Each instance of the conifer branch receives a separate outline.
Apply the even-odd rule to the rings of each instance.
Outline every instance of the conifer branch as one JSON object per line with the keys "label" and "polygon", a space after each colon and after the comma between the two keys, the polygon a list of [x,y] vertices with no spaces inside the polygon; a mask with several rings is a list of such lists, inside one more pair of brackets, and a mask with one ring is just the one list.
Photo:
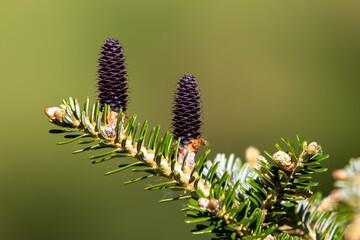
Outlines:
{"label": "conifer branch", "polygon": [[[64,127],[61,131],[67,132],[70,129],[84,133],[74,137],[67,141],[61,142],[59,144],[69,143],[85,137],[95,138],[100,143],[93,146],[74,151],[74,153],[78,153],[95,148],[114,148],[116,149],[104,154],[91,156],[91,159],[106,157],[99,160],[93,160],[94,164],[117,157],[131,157],[139,159],[139,165],[145,166],[162,176],[175,180],[178,186],[190,191],[198,189],[202,191],[205,196],[208,196],[209,190],[198,176],[199,165],[195,168],[188,168],[182,169],[182,165],[173,159],[171,159],[178,150],[178,144],[179,140],[174,140],[172,135],[167,134],[158,141],[158,137],[159,127],[148,136],[147,135],[148,123],[144,122],[140,131],[136,124],[136,115],[132,116],[126,123],[125,116],[120,108],[119,114],[109,109],[109,105],[104,104],[104,112],[108,112],[108,114],[98,111],[100,103],[98,102],[93,105],[91,115],[87,115],[85,109],[81,111],[77,99],[70,98],[63,101],[63,105],[59,108],[55,107],[46,109],[45,112],[48,116],[51,122]],[[148,137],[147,145],[152,147],[146,148],[144,145],[146,137]],[[209,152],[207,152],[200,158],[204,159]],[[114,173],[113,171],[106,174],[107,175]],[[198,178],[198,182],[193,180]],[[88,100],[85,105],[86,108]],[[104,156],[111,155],[108,157]]]}
{"label": "conifer branch", "polygon": [[[199,234],[211,232],[220,237],[228,236],[239,237],[243,239],[250,235],[260,238],[267,237],[280,226],[287,224],[293,228],[288,233],[295,233],[300,227],[292,226],[285,216],[293,210],[299,200],[305,199],[311,195],[310,187],[318,185],[303,176],[327,170],[318,166],[329,155],[323,155],[321,148],[315,143],[307,144],[298,137],[299,152],[291,142],[283,140],[288,147],[290,151],[286,152],[280,145],[275,144],[279,151],[272,155],[266,153],[276,164],[271,166],[263,156],[258,156],[256,168],[252,168],[248,162],[244,164],[233,156],[227,158],[223,155],[218,155],[213,162],[206,159],[209,151],[205,152],[196,162],[194,167],[189,166],[183,167],[183,163],[178,161],[180,145],[180,138],[175,141],[171,134],[167,133],[159,140],[159,127],[155,128],[147,135],[149,126],[146,120],[142,125],[136,123],[137,115],[127,118],[120,108],[119,114],[111,110],[109,105],[104,104],[104,110],[100,111],[100,102],[95,103],[89,112],[89,98],[85,103],[82,110],[76,98],[70,98],[63,101],[61,107],[47,108],[45,112],[51,122],[62,127],[61,132],[69,132],[78,131],[82,134],[65,135],[69,140],[59,143],[64,144],[77,141],[81,144],[89,143],[95,144],[73,152],[75,153],[102,148],[113,148],[113,150],[91,156],[93,164],[119,157],[131,157],[137,159],[135,163],[120,165],[117,169],[107,172],[106,176],[128,169],[135,171],[142,171],[148,175],[125,182],[127,184],[140,181],[157,175],[171,179],[167,182],[147,187],[146,190],[168,189],[186,191],[186,195],[181,195],[170,200],[188,199],[187,216],[191,218],[185,221],[189,223],[209,222],[210,226],[199,224],[193,234]],[[302,232],[308,236],[309,232]],[[171,201],[167,199],[160,202]]]}
{"label": "conifer branch", "polygon": [[[159,200],[163,203],[176,200],[187,200],[187,206],[181,210],[186,211],[186,223],[197,223],[193,234],[212,233],[218,239],[264,239],[268,240],[275,239],[342,239],[346,223],[357,224],[359,217],[359,205],[353,205],[353,200],[346,198],[326,206],[328,199],[333,199],[334,195],[324,199],[318,194],[313,195],[311,188],[319,184],[312,180],[312,174],[327,171],[320,164],[330,156],[323,154],[322,147],[315,142],[308,143],[297,136],[297,145],[282,138],[283,146],[275,144],[277,151],[273,155],[266,151],[262,157],[256,148],[248,148],[246,155],[247,162],[243,162],[232,154],[228,158],[223,154],[218,154],[213,161],[207,159],[210,149],[198,157],[197,150],[202,145],[208,144],[201,136],[201,116],[200,91],[193,75],[185,75],[179,80],[175,96],[173,110],[173,134],[168,132],[163,136],[159,136],[160,126],[150,128],[148,122],[137,123],[137,115],[129,116],[126,113],[128,97],[127,74],[123,50],[117,39],[109,38],[103,45],[99,62],[98,81],[99,101],[91,105],[88,98],[82,108],[76,98],[65,99],[60,106],[44,109],[50,122],[62,128],[49,130],[53,133],[68,133],[60,144],[76,142],[84,147],[73,152],[75,154],[91,150],[108,149],[90,157],[93,165],[116,158],[131,157],[137,161],[127,164],[122,164],[117,168],[104,174],[110,175],[130,169],[134,172],[144,172],[144,176],[126,181],[124,184],[136,183],[157,176],[167,178],[167,181],[146,187],[145,190],[168,189],[182,193],[175,197]],[[358,162],[352,161],[346,176],[356,175],[360,170]],[[354,182],[340,182],[336,183],[344,190],[351,192],[354,187]],[[348,212],[343,209],[351,209],[353,218],[343,218]],[[358,194],[354,199],[360,199]]]}

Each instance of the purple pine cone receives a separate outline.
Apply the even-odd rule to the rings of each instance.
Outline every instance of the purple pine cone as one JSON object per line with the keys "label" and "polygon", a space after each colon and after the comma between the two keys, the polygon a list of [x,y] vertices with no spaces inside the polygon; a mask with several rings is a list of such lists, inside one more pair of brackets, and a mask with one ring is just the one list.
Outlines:
{"label": "purple pine cone", "polygon": [[124,113],[127,108],[128,95],[127,90],[128,92],[127,77],[128,77],[127,72],[125,58],[123,49],[118,40],[114,38],[108,38],[102,47],[100,56],[99,60],[98,73],[98,85],[99,99],[103,108],[104,104],[109,104],[113,111],[119,112],[120,107]]}
{"label": "purple pine cone", "polygon": [[200,95],[199,88],[193,75],[185,75],[178,81],[177,89],[175,93],[175,97],[173,109],[173,134],[176,139],[181,137],[180,145],[185,146],[190,140],[199,139],[200,137],[200,128],[202,124],[200,120],[201,116],[201,112]]}

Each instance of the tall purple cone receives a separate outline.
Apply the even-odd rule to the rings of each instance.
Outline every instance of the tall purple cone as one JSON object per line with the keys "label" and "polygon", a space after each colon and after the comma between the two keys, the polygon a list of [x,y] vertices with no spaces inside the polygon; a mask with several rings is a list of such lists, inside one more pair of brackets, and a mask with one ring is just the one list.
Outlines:
{"label": "tall purple cone", "polygon": [[173,109],[173,132],[175,139],[181,137],[181,142],[179,143],[183,146],[187,144],[190,140],[199,139],[201,134],[200,133],[200,128],[202,124],[200,120],[201,116],[201,112],[200,95],[199,88],[193,75],[185,75],[178,81],[177,89],[175,93],[175,97]]}
{"label": "tall purple cone", "polygon": [[128,96],[127,73],[125,58],[123,49],[118,40],[114,38],[107,39],[102,47],[100,56],[99,60],[98,73],[98,84],[99,100],[103,108],[104,104],[110,104],[111,110],[118,112],[121,108],[124,113],[126,111],[127,107]]}

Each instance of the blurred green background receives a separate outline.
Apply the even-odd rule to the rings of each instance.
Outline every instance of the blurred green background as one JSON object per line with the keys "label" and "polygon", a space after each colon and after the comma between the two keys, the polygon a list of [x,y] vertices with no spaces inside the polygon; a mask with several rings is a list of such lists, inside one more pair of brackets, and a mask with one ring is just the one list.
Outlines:
{"label": "blurred green background", "polygon": [[[178,80],[184,73],[196,75],[201,90],[204,116],[203,137],[211,143],[212,157],[218,152],[235,153],[244,160],[244,150],[250,145],[274,152],[273,145],[283,137],[294,141],[296,133],[311,141],[317,141],[331,157],[324,165],[332,170],[344,166],[350,158],[359,156],[360,78],[360,1],[354,1],[183,1],[160,0],[144,1],[134,0],[100,1],[2,0],[0,10],[1,36],[0,40],[1,92],[1,123],[2,127],[0,181],[0,240],[44,239],[210,239],[209,236],[194,236],[189,233],[193,226],[184,224],[183,203],[157,204],[158,199],[172,195],[167,192],[146,192],[141,189],[149,182],[126,186],[121,183],[138,176],[130,172],[104,177],[103,173],[118,166],[120,159],[98,166],[90,165],[89,154],[71,155],[71,151],[77,149],[78,145],[55,146],[63,137],[47,133],[53,126],[48,123],[43,111],[45,107],[58,106],[63,98],[74,96],[82,101],[88,96],[96,100],[96,75],[99,50],[107,37],[117,37],[125,48],[130,78],[131,100],[128,113],[138,115],[141,120],[148,119],[152,125],[161,124],[164,130],[169,129],[172,97]],[[333,181],[329,172],[322,175],[318,189],[326,194],[331,190]]]}

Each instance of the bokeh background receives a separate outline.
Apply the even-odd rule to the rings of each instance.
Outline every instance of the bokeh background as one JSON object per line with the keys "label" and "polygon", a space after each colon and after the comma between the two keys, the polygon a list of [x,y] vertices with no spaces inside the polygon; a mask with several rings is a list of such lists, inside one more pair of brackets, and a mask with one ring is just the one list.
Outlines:
{"label": "bokeh background", "polygon": [[[120,159],[98,166],[91,165],[88,159],[90,153],[72,156],[71,151],[79,148],[76,144],[56,146],[63,137],[47,133],[53,126],[49,124],[43,112],[44,108],[59,105],[64,97],[74,96],[82,101],[88,96],[96,100],[96,74],[99,51],[105,39],[109,37],[118,38],[126,50],[131,92],[130,114],[137,113],[141,120],[148,119],[152,125],[159,124],[166,130],[170,128],[172,98],[178,80],[184,73],[196,75],[201,90],[204,116],[203,137],[211,143],[212,157],[218,152],[233,153],[244,159],[244,151],[250,145],[274,152],[274,145],[282,137],[295,141],[295,134],[301,134],[304,139],[319,142],[331,157],[324,165],[330,169],[341,168],[350,158],[359,156],[360,130],[359,123],[360,111],[360,26],[360,1],[262,1],[156,0],[148,1],[132,0],[102,1],[2,0],[0,10],[1,125],[0,210],[0,239],[8,240],[77,239],[209,239],[209,236],[194,236],[190,234],[191,226],[184,223],[183,203],[157,204],[158,200],[170,196],[168,192],[146,192],[142,190],[148,184],[160,181],[156,180],[125,186],[121,183],[138,176],[130,172],[104,177],[103,173],[118,166]],[[327,194],[332,188],[333,181],[329,172],[318,178],[320,185],[315,189]]]}

